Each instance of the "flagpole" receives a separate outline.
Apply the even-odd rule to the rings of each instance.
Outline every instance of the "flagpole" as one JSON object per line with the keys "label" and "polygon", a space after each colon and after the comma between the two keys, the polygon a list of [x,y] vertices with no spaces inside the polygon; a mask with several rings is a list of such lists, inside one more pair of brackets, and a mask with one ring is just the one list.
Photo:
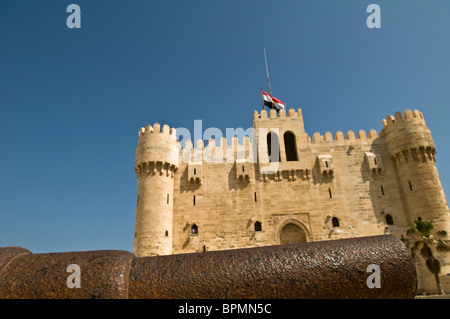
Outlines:
{"label": "flagpole", "polygon": [[270,81],[269,73],[268,68],[266,53],[265,46],[264,48],[264,52],[265,60],[266,70],[268,82],[270,93],[271,97],[273,97],[272,92]]}
{"label": "flagpole", "polygon": [[261,87],[261,93],[263,106],[263,110],[265,110],[265,106],[263,93],[263,89]]}

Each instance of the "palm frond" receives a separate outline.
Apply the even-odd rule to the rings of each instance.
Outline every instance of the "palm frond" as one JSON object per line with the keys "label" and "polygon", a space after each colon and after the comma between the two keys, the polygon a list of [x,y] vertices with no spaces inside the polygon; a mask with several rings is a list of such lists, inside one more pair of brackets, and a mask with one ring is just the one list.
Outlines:
{"label": "palm frond", "polygon": [[423,236],[427,238],[432,234],[435,227],[433,221],[428,221],[418,220],[418,219],[414,221],[415,226],[418,232]]}
{"label": "palm frond", "polygon": [[441,237],[447,237],[447,231],[444,230],[440,230],[436,232],[437,235]]}
{"label": "palm frond", "polygon": [[436,250],[439,252],[450,252],[450,241],[448,240],[439,239],[438,241],[437,239]]}

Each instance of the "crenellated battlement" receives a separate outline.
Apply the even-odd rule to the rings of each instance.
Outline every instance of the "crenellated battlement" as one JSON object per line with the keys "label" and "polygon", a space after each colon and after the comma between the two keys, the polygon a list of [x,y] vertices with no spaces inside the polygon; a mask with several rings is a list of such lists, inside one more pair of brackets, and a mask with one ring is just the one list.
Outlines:
{"label": "crenellated battlement", "polygon": [[394,116],[390,115],[389,115],[384,119],[382,121],[383,126],[385,131],[386,132],[397,127],[400,124],[405,122],[406,121],[410,121],[421,124],[426,125],[425,122],[422,112],[418,111],[417,109],[413,111],[406,109],[403,115],[400,111],[395,112]]}
{"label": "crenellated battlement", "polygon": [[436,160],[434,156],[436,152],[431,134],[425,122],[422,112],[416,110],[412,111],[408,109],[403,114],[399,111],[395,112],[394,116],[390,115],[381,121],[384,127],[380,135],[386,139],[389,151],[394,162],[401,164],[412,162],[423,162],[430,161],[434,162]]}
{"label": "crenellated battlement", "polygon": [[355,135],[354,130],[349,130],[346,135],[341,131],[337,131],[335,135],[333,140],[333,134],[329,131],[322,135],[318,132],[313,133],[312,143],[326,142],[335,141],[354,141],[359,140],[363,141],[372,140],[378,138],[378,134],[375,129],[371,129],[367,135],[366,130],[361,130]]}
{"label": "crenellated battlement", "polygon": [[154,125],[152,126],[148,124],[144,127],[142,127],[139,131],[139,137],[144,136],[150,134],[159,134],[168,136],[176,140],[176,130],[175,128],[171,128],[167,125],[166,124],[162,126],[162,130],[159,123],[154,123]]}
{"label": "crenellated battlement", "polygon": [[282,109],[278,112],[274,109],[269,109],[269,113],[268,111],[264,109],[259,114],[257,110],[254,111],[254,120],[265,119],[276,119],[297,118],[301,118],[302,120],[302,112],[300,107],[296,112],[294,108],[290,108],[286,114],[286,109]]}
{"label": "crenellated battlement", "polygon": [[162,126],[158,123],[154,123],[153,126],[148,124],[139,130],[139,140],[136,150],[135,167],[135,171],[138,176],[144,175],[144,173],[153,174],[157,172],[161,175],[173,176],[178,167],[178,153],[180,148],[180,144],[177,140],[176,132],[176,128],[171,128],[167,125]]}

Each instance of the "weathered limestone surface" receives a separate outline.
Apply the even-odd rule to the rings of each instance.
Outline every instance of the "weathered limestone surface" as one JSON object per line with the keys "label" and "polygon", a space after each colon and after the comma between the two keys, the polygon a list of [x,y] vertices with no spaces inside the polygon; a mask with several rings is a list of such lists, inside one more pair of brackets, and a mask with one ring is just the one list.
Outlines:
{"label": "weathered limestone surface", "polygon": [[[433,219],[439,229],[450,231],[450,213],[435,164],[435,147],[429,130],[421,112],[407,110],[402,114],[398,112],[382,121],[384,127],[378,134],[375,130],[355,132],[315,133],[311,139],[305,131],[301,109],[279,112],[263,110],[254,114],[254,136],[245,138],[239,143],[235,137],[228,146],[225,137],[218,141],[211,139],[206,146],[199,140],[194,147],[191,140],[181,149],[174,130],[165,125],[161,131],[159,123],[140,129],[135,165],[138,181],[138,192],[134,252],[138,257],[275,245],[284,243],[317,241],[389,234],[398,237],[405,236],[407,227],[415,218]],[[434,278],[422,264],[418,264],[419,292],[435,293],[436,289]],[[450,292],[450,258],[437,255],[443,266],[441,279],[444,289]],[[275,150],[279,149],[278,159],[271,149]]]}

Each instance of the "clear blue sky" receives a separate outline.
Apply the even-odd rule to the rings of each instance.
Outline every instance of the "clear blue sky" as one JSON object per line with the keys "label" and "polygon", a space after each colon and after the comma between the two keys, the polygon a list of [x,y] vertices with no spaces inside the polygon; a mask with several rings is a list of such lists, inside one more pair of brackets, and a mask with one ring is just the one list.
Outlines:
{"label": "clear blue sky", "polygon": [[[273,1],[259,0],[112,1],[60,0],[46,1],[1,0],[0,9],[0,246],[21,246],[36,253],[43,252],[115,249],[132,251],[137,184],[133,166],[139,127],[154,122],[192,129],[195,118],[203,120],[203,127],[234,128],[252,127],[253,111],[261,108],[260,88],[268,89],[265,73],[263,47],[267,50],[273,93],[290,107],[302,108],[307,132],[312,136],[314,132],[359,130],[382,129],[381,119],[397,110],[418,109],[422,111],[433,135],[437,150],[437,164],[445,192],[450,196],[449,142],[450,90],[450,4],[448,0],[419,1],[343,0]],[[381,29],[368,29],[366,8],[371,2],[381,6]],[[81,7],[81,29],[68,29],[66,7],[74,2]]]}

